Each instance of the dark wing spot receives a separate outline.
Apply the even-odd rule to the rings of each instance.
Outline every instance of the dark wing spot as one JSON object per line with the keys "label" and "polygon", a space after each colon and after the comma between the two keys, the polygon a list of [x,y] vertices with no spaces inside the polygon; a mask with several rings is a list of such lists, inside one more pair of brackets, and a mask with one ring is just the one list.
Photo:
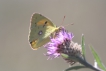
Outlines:
{"label": "dark wing spot", "polygon": [[47,21],[45,21],[45,24],[47,24]]}
{"label": "dark wing spot", "polygon": [[42,35],[43,34],[42,30],[38,32],[38,35]]}
{"label": "dark wing spot", "polygon": [[32,44],[32,42],[29,43]]}
{"label": "dark wing spot", "polygon": [[45,26],[47,23],[47,22],[46,20],[43,26],[44,28]]}

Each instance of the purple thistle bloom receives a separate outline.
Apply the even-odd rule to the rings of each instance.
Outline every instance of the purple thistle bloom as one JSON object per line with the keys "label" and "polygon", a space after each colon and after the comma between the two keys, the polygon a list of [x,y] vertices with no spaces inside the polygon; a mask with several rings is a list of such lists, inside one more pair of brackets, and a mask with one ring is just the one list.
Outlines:
{"label": "purple thistle bloom", "polygon": [[44,46],[47,50],[47,54],[46,55],[50,57],[48,58],[54,58],[59,57],[62,52],[64,52],[64,47],[65,49],[64,45],[65,47],[67,43],[68,46],[70,46],[70,43],[73,37],[73,34],[72,33],[68,33],[62,26],[59,31],[59,32],[56,33],[56,37],[55,38],[51,38],[50,36],[50,40],[52,40]]}

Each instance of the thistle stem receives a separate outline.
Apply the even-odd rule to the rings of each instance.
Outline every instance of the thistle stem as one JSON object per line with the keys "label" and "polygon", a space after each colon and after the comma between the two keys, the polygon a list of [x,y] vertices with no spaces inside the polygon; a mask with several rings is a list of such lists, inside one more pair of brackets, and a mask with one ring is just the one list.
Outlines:
{"label": "thistle stem", "polygon": [[103,71],[103,70],[96,68],[90,64],[82,58],[78,56],[77,56],[79,61],[78,62],[91,69],[97,71]]}

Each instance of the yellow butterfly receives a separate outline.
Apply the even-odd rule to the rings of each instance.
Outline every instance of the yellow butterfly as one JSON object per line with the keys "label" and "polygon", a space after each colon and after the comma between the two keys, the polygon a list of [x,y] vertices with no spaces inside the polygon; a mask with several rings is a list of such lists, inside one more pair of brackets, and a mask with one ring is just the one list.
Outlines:
{"label": "yellow butterfly", "polygon": [[34,13],[31,18],[30,25],[30,31],[28,32],[30,32],[28,37],[30,37],[28,39],[31,46],[33,50],[36,50],[40,47],[44,45],[50,41],[50,37],[49,36],[59,30],[60,27],[55,27],[57,26],[53,24],[49,19],[38,13]]}

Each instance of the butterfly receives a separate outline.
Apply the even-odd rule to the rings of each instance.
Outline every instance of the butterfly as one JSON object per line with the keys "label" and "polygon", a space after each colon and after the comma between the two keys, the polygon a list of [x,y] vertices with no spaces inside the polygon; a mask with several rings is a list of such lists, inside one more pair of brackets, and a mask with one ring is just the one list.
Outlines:
{"label": "butterfly", "polygon": [[50,36],[51,34],[54,38],[55,34],[53,36],[52,34],[60,30],[58,29],[61,27],[56,27],[56,25],[52,23],[49,19],[42,15],[38,13],[34,13],[31,18],[30,23],[29,34],[28,38],[30,45],[33,50],[36,50],[40,47],[44,45],[50,41]]}

